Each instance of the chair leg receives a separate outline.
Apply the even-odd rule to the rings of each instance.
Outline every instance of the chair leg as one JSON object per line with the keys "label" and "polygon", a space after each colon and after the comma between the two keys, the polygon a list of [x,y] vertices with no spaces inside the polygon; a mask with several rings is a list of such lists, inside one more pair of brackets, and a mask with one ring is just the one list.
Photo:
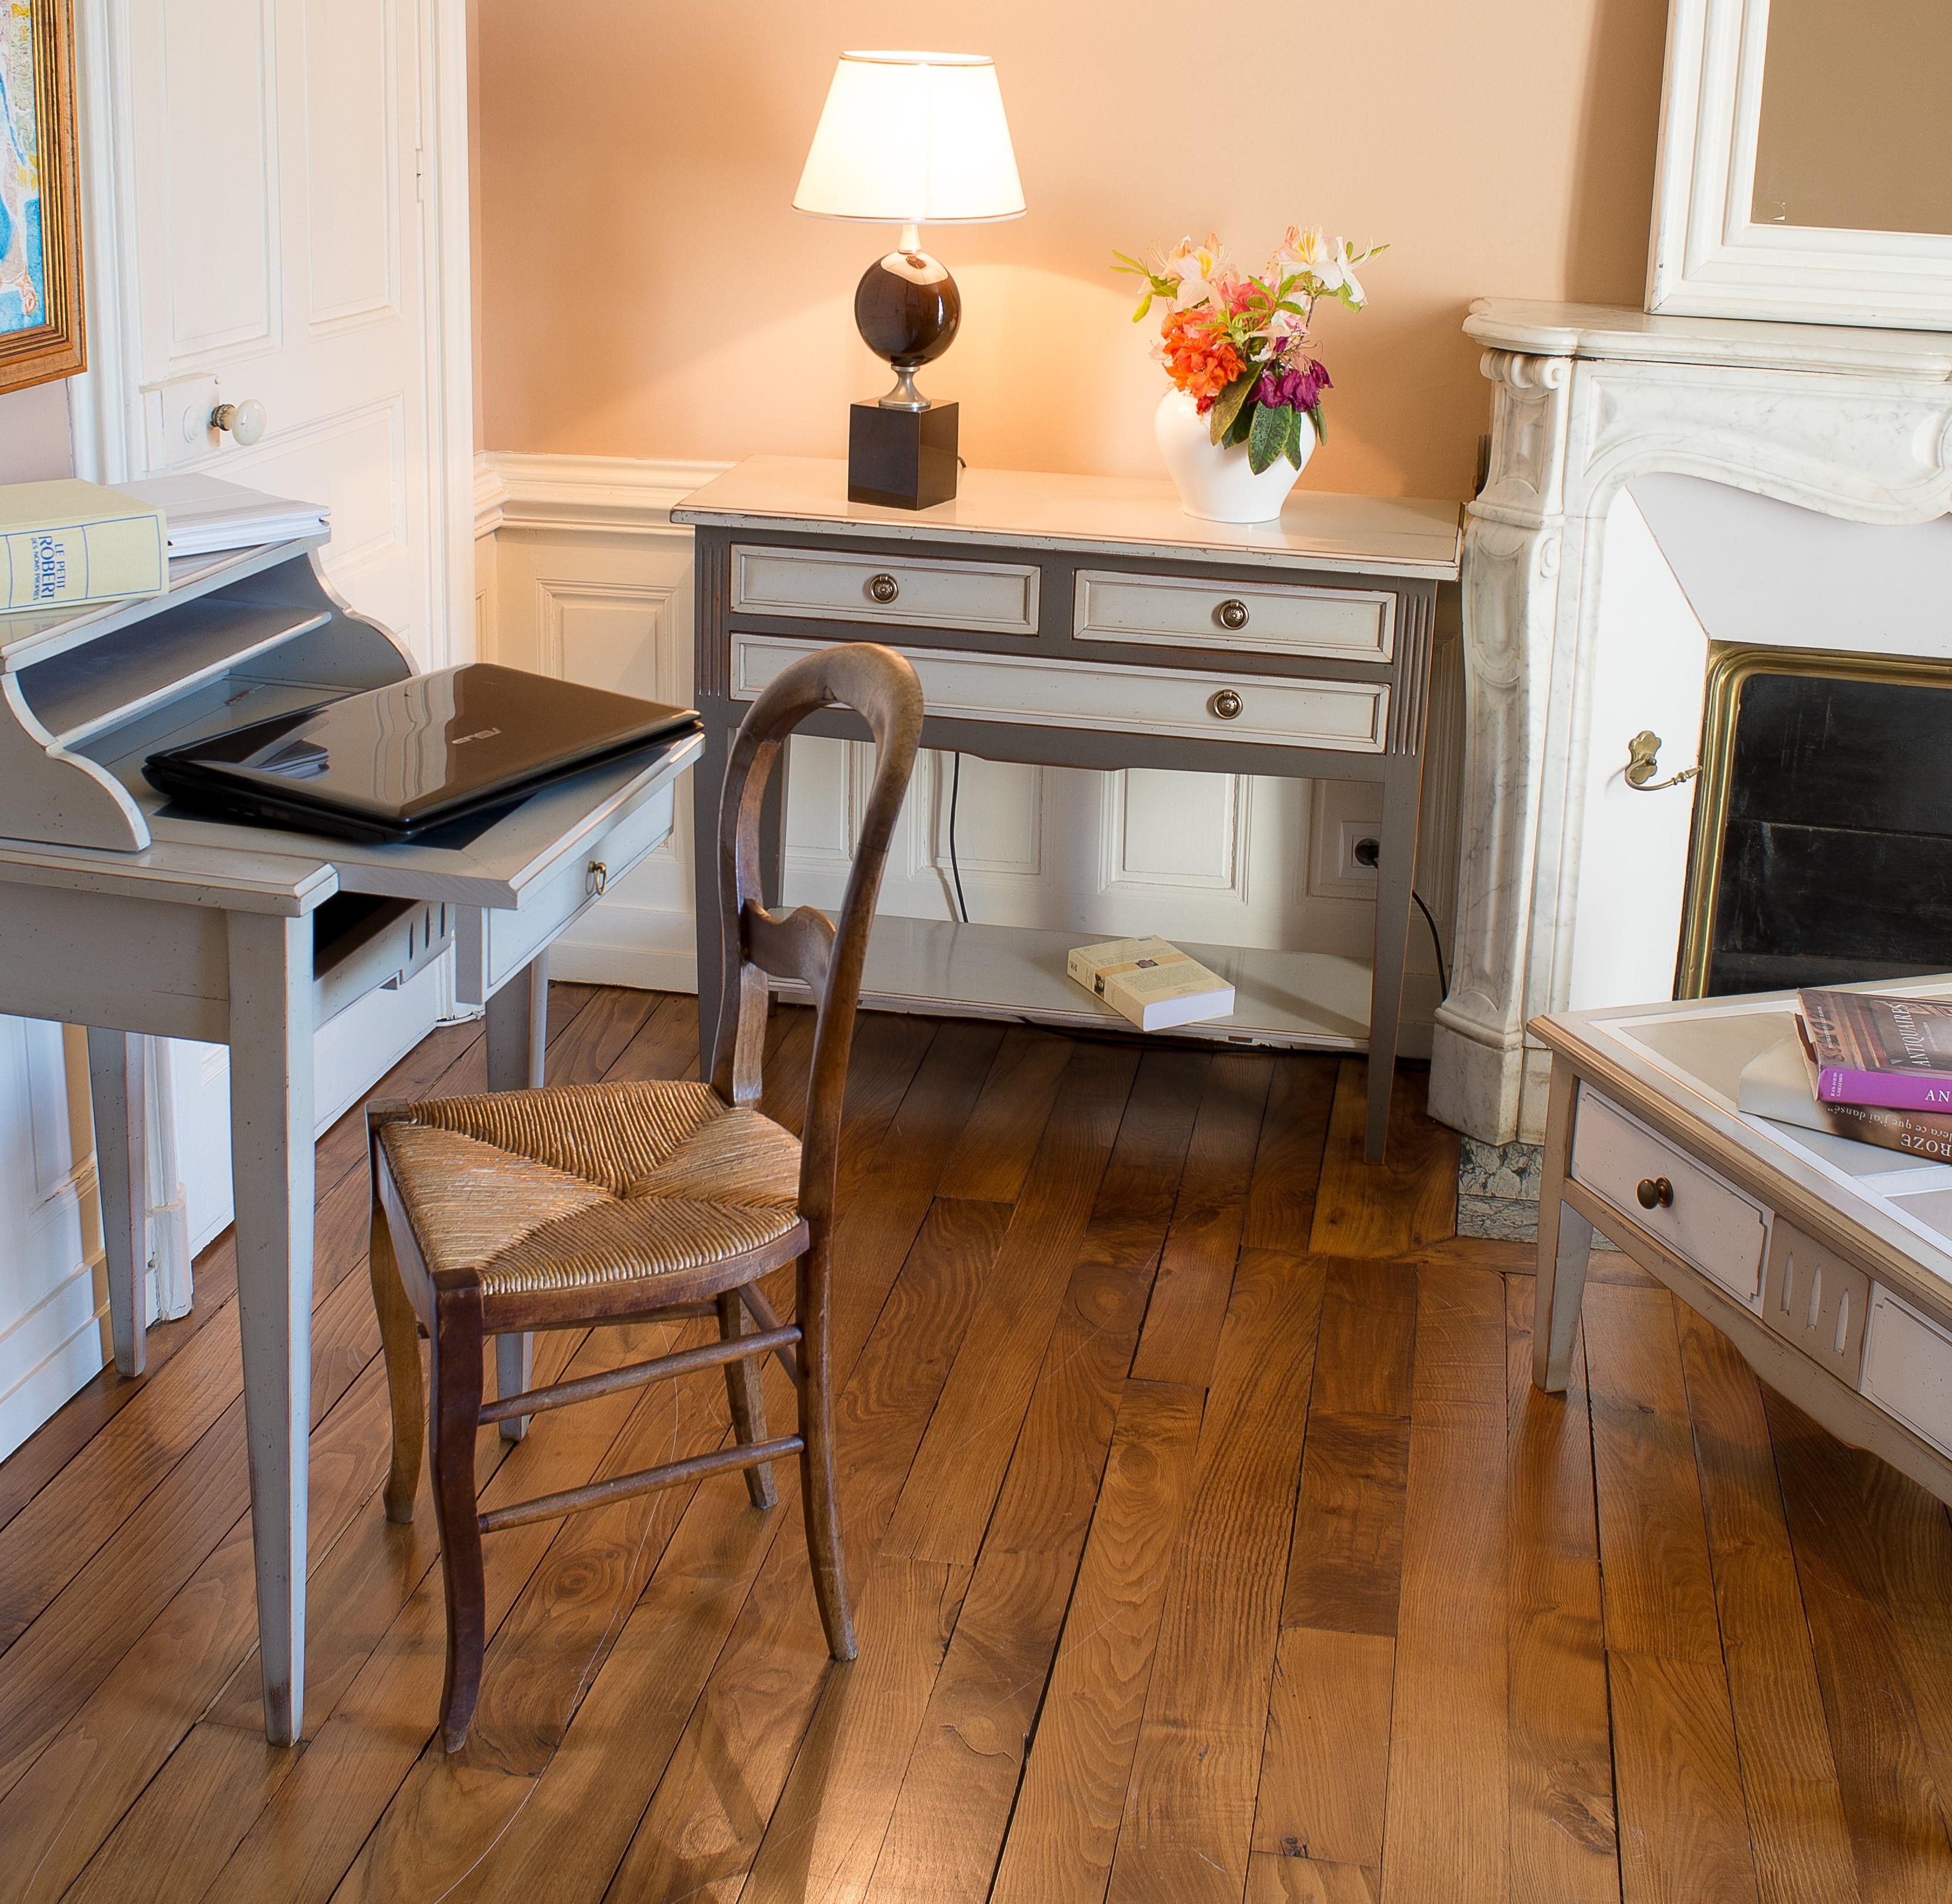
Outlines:
{"label": "chair leg", "polygon": [[802,1334],[799,1346],[799,1428],[803,1445],[799,1458],[806,1529],[816,1596],[832,1658],[846,1662],[856,1657],[857,1645],[848,1601],[838,1501],[831,1394],[830,1319],[825,1243],[823,1239],[799,1259],[796,1318]]}
{"label": "chair leg", "polygon": [[[730,1413],[737,1440],[748,1446],[768,1438],[762,1382],[764,1357],[761,1355],[724,1365]],[[766,1510],[775,1505],[778,1497],[770,1462],[744,1471],[750,1499],[755,1507]],[[738,1290],[721,1293],[716,1299],[721,1340],[730,1340],[744,1333],[744,1308]]]}
{"label": "chair leg", "polygon": [[402,1283],[385,1213],[376,1198],[372,1211],[369,1243],[369,1271],[382,1338],[389,1398],[393,1436],[391,1468],[383,1494],[388,1520],[405,1524],[413,1519],[426,1429],[418,1321]]}
{"label": "chair leg", "polygon": [[481,1541],[475,1490],[476,1438],[483,1388],[483,1330],[478,1290],[443,1293],[438,1299],[431,1358],[431,1431],[435,1503],[440,1528],[447,1620],[446,1673],[442,1699],[442,1722],[446,1749],[455,1752],[465,1745],[479,1693],[485,1641],[484,1584]]}

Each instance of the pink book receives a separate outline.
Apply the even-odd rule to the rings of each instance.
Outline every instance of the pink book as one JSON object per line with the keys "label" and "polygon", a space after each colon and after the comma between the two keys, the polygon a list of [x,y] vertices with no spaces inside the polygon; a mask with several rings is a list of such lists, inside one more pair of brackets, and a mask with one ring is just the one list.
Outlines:
{"label": "pink book", "polygon": [[1805,990],[1798,993],[1803,1031],[1816,1074],[1816,1091],[1819,1101],[1932,1112],[1952,1112],[1952,999],[1925,999],[1850,991]]}

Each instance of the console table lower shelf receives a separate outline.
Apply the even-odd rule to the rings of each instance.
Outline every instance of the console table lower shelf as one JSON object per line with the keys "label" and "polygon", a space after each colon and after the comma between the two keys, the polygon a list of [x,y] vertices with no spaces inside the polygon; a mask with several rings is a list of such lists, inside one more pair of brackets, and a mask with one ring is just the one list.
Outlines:
{"label": "console table lower shelf", "polygon": [[[1142,1035],[1127,1020],[1067,977],[1068,954],[1087,936],[1078,932],[881,915],[874,921],[863,984],[862,1005],[872,1008],[1017,1019],[1067,1028],[1119,1030],[1138,1035],[1359,1054],[1367,1052],[1372,968],[1368,961],[1319,953],[1174,942],[1236,987],[1236,1011],[1228,1018]],[[1411,1058],[1427,1058],[1437,986],[1434,975],[1407,976],[1400,1051]],[[796,982],[774,981],[780,996],[801,998],[806,989]]]}

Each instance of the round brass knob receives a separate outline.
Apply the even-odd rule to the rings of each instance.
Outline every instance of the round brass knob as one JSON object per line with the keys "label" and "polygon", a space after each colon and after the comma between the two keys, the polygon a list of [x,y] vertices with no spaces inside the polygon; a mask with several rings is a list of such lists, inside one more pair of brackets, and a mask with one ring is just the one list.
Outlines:
{"label": "round brass knob", "polygon": [[1641,1179],[1636,1187],[1636,1198],[1642,1207],[1649,1210],[1671,1207],[1673,1202],[1673,1190],[1670,1179],[1663,1177]]}
{"label": "round brass knob", "polygon": [[870,578],[866,586],[868,595],[876,603],[884,605],[894,602],[899,596],[899,585],[895,577],[884,572],[877,574]]}
{"label": "round brass knob", "polygon": [[1243,711],[1243,702],[1238,693],[1231,689],[1224,689],[1216,692],[1210,699],[1208,704],[1210,712],[1217,718],[1229,721],[1237,718]]}
{"label": "round brass knob", "polygon": [[1238,631],[1247,625],[1250,616],[1246,603],[1237,599],[1229,599],[1222,602],[1215,611],[1215,618],[1222,627],[1229,631]]}

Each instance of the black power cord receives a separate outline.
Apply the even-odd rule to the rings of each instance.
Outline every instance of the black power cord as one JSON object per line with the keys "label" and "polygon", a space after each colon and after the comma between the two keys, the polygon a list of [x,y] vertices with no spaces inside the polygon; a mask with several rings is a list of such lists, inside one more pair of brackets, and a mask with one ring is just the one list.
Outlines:
{"label": "black power cord", "polygon": [[[1447,971],[1438,927],[1428,906],[1412,886],[1411,896],[1428,924],[1439,971],[1441,996],[1447,996],[1449,988]],[[1356,843],[1351,855],[1357,864],[1372,869],[1379,867],[1381,851],[1380,842],[1366,836]]]}
{"label": "black power cord", "polygon": [[969,923],[968,911],[963,891],[958,855],[956,829],[962,754],[958,750],[953,755],[951,799],[949,820],[949,849],[956,902],[961,914],[961,923]]}

